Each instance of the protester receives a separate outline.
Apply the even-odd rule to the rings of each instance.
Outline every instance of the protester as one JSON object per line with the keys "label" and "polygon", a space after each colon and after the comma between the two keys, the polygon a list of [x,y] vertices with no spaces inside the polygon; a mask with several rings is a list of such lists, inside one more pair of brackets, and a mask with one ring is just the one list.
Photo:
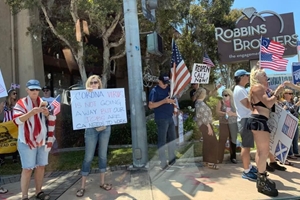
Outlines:
{"label": "protester", "polygon": [[34,169],[35,189],[36,199],[50,199],[50,196],[42,191],[42,186],[44,177],[45,167],[48,163],[47,139],[49,136],[47,132],[46,119],[50,120],[49,111],[46,107],[48,102],[43,102],[39,95],[39,91],[42,89],[38,80],[29,80],[26,85],[26,91],[28,95],[17,102],[14,108],[13,117],[15,121],[18,126],[18,150],[20,155],[22,167],[21,181],[22,199],[24,200],[28,200],[28,191],[32,172]]}
{"label": "protester", "polygon": [[[17,98],[17,93],[16,89],[11,89],[7,91],[8,95],[6,98],[5,102],[1,102],[0,107],[0,112],[1,114],[4,110],[4,115],[3,122],[5,122],[13,120],[13,108],[15,105],[18,99]],[[18,161],[18,151],[16,151],[16,152],[12,154],[13,158],[13,163],[17,163]],[[5,163],[4,158],[5,160],[5,156],[4,154],[0,154],[0,166],[4,164]]]}
{"label": "protester", "polygon": [[195,93],[196,100],[195,104],[196,114],[196,122],[199,128],[202,133],[203,139],[202,153],[203,157],[203,162],[205,162],[209,168],[214,169],[219,169],[219,166],[217,165],[218,161],[218,142],[215,134],[213,130],[212,121],[213,119],[211,109],[205,104],[204,100],[206,97],[206,90],[203,88],[198,88]]}
{"label": "protester", "polygon": [[216,107],[216,113],[218,114],[219,118],[219,136],[218,157],[219,163],[223,163],[225,149],[225,145],[229,137],[230,157],[230,161],[235,164],[237,163],[236,156],[236,144],[238,131],[237,122],[237,116],[235,107],[233,99],[233,94],[231,90],[229,89],[225,89],[222,93],[222,98],[218,103]]}
{"label": "protester", "polygon": [[192,86],[192,90],[190,92],[190,97],[193,102],[197,101],[196,100],[195,96],[194,95],[196,91],[199,87],[199,84],[197,83],[192,83],[191,86]]}
{"label": "protester", "polygon": [[[43,100],[48,102],[48,104],[52,107],[48,107],[52,110],[50,111],[52,114],[54,107],[55,106],[51,106],[51,104],[55,99],[55,98],[51,96],[51,90],[49,86],[45,86],[42,88],[43,94],[42,100],[43,98]],[[55,140],[50,152],[51,153],[54,155],[57,155],[58,151],[58,144],[56,140]]]}
{"label": "protester", "polygon": [[246,128],[247,121],[251,114],[250,105],[246,88],[245,87],[249,82],[249,77],[250,73],[245,70],[241,69],[236,71],[234,75],[234,79],[236,84],[234,88],[234,92],[233,97],[236,108],[237,120],[239,133],[241,134],[242,142],[242,147],[241,154],[243,165],[244,170],[242,174],[242,178],[254,181],[258,180],[257,179],[257,168],[251,165],[250,158],[250,148],[254,148],[254,141],[252,132]]}
{"label": "protester", "polygon": [[[175,147],[176,149],[175,143],[176,135],[174,122],[172,116],[173,116],[175,100],[170,98],[170,87],[169,85],[170,81],[168,75],[160,75],[159,77],[158,84],[151,91],[149,95],[149,102],[148,106],[150,109],[154,109],[154,114],[155,122],[157,126],[158,140],[158,148],[161,170],[167,169],[168,165],[172,165],[176,162],[175,151]],[[166,145],[168,146],[168,164],[165,153]]]}
{"label": "protester", "polygon": [[[95,151],[98,142],[98,158],[99,156],[98,166],[100,173],[100,188],[106,191],[112,190],[112,184],[105,183],[105,174],[107,166],[107,155],[108,145],[110,137],[111,131],[111,126],[100,126],[102,127],[90,128],[85,129],[85,153],[84,160],[82,166],[81,172],[82,178],[81,185],[81,189],[77,190],[76,195],[78,197],[84,196],[87,176],[89,175],[91,168],[91,163],[94,157]],[[102,83],[100,77],[97,75],[92,75],[87,79],[86,84],[86,90],[90,92],[96,89],[102,89]]]}
{"label": "protester", "polygon": [[268,119],[270,114],[270,108],[272,108],[277,101],[277,97],[283,89],[283,85],[279,85],[275,91],[273,96],[269,97],[267,93],[268,85],[268,79],[264,70],[255,65],[251,71],[250,89],[249,96],[250,102],[253,109],[250,117],[247,123],[247,129],[253,131],[254,138],[256,145],[257,150],[256,153],[256,162],[258,169],[258,174],[256,187],[259,192],[272,197],[278,196],[278,191],[276,187],[275,183],[267,178],[266,165],[266,161],[269,156],[270,130],[267,124]]}
{"label": "protester", "polygon": [[[290,89],[285,89],[283,93],[283,97],[284,101],[282,101],[282,104],[283,108],[289,112],[298,119],[299,117],[299,108],[300,102],[294,103],[293,96],[294,92]],[[299,132],[298,125],[292,141],[292,145],[289,151],[288,156],[289,159],[297,160],[297,157],[300,157],[298,148]],[[288,164],[290,163],[286,163],[284,164]]]}

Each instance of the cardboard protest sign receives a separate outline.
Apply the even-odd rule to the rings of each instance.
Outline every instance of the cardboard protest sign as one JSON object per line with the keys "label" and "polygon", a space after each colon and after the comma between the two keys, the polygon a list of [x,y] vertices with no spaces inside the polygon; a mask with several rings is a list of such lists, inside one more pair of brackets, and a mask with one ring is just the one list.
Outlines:
{"label": "cardboard protest sign", "polygon": [[1,69],[0,71],[0,98],[8,96],[6,88],[2,74]]}
{"label": "cardboard protest sign", "polygon": [[268,125],[271,131],[270,138],[270,152],[276,157],[280,160],[280,162],[284,163],[287,157],[293,138],[296,130],[298,126],[298,119],[278,105],[276,105],[275,112],[271,112],[270,117],[268,121]]}
{"label": "cardboard protest sign", "polygon": [[2,154],[13,153],[17,151],[17,144],[18,132],[18,128],[13,121],[7,121],[9,122],[0,123],[0,154]]}
{"label": "cardboard protest sign", "polygon": [[100,89],[94,90],[90,92],[86,90],[71,90],[71,103],[73,126],[74,130],[89,128],[111,125],[116,124],[120,124],[127,123],[127,116],[125,98],[125,93],[123,88],[118,88],[114,89]]}
{"label": "cardboard protest sign", "polygon": [[208,84],[209,82],[210,71],[211,69],[208,65],[204,64],[194,63],[192,74],[191,84],[192,83],[197,83],[204,84]]}

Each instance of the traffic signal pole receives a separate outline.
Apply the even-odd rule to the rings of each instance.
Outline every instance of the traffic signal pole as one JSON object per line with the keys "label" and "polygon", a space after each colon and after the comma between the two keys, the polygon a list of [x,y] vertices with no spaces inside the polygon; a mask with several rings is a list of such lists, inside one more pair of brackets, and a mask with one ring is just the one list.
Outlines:
{"label": "traffic signal pole", "polygon": [[126,45],[127,66],[128,72],[129,91],[130,101],[130,110],[131,132],[132,138],[133,160],[133,167],[140,168],[145,167],[148,162],[148,148],[147,139],[146,122],[144,105],[143,98],[142,66],[141,63],[141,53],[139,32],[139,28],[137,12],[137,4],[136,0],[123,0],[124,19],[125,23]]}

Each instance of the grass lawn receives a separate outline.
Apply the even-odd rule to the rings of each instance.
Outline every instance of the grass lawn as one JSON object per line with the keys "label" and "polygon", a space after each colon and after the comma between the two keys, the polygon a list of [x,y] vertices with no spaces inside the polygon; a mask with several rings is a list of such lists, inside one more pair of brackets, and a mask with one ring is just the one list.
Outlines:
{"label": "grass lawn", "polygon": [[[73,151],[71,152],[62,152],[55,156],[49,153],[49,163],[46,168],[46,172],[57,171],[75,170],[81,168],[82,163],[84,156],[84,151]],[[108,166],[128,165],[132,164],[132,148],[121,148],[119,149],[109,149],[108,158]],[[177,154],[176,153],[177,158],[184,157],[189,157],[193,156],[196,157],[201,156],[202,150],[202,143],[198,142],[194,144],[185,145],[179,148]],[[6,163],[0,167],[0,175],[6,175],[21,174],[21,163],[12,163],[12,160],[6,158]],[[148,156],[149,160],[153,159],[158,161],[158,155],[156,147],[148,147]],[[92,168],[97,168],[98,164],[98,158],[99,157],[95,156],[92,162]]]}

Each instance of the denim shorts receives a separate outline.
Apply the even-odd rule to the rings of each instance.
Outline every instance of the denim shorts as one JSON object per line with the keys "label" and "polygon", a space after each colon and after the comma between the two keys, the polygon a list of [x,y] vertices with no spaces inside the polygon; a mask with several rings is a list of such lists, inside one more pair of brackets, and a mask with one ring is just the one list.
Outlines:
{"label": "denim shorts", "polygon": [[18,140],[18,150],[20,155],[21,163],[23,169],[33,169],[39,166],[46,166],[48,163],[48,158],[49,152],[45,150],[45,145],[42,146],[37,148],[31,149],[30,149],[28,145]]}

